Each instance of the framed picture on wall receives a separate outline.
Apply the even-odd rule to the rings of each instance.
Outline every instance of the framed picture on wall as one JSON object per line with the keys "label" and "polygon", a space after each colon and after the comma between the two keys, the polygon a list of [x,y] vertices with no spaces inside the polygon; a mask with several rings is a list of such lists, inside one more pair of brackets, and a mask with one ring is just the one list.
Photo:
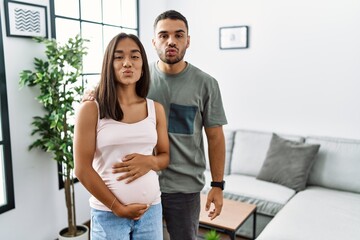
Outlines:
{"label": "framed picture on wall", "polygon": [[219,45],[220,49],[237,49],[248,48],[248,43],[249,27],[247,26],[233,26],[229,27],[221,27],[219,30]]}
{"label": "framed picture on wall", "polygon": [[4,0],[5,8],[6,28],[7,36],[16,37],[29,37],[27,38],[36,37],[48,37],[47,16],[47,7],[45,6],[16,1]]}

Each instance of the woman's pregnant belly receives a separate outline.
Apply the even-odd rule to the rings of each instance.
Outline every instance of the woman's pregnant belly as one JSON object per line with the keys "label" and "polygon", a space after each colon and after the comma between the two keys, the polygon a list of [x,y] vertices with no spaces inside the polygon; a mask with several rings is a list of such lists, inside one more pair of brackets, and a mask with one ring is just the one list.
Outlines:
{"label": "woman's pregnant belly", "polygon": [[115,179],[125,173],[117,174],[112,174],[111,178],[104,182],[117,198],[120,202],[126,205],[134,203],[150,204],[155,204],[160,202],[160,194],[161,196],[160,190],[158,176],[155,171],[151,170],[151,171],[130,183],[126,183],[127,179],[119,181]]}

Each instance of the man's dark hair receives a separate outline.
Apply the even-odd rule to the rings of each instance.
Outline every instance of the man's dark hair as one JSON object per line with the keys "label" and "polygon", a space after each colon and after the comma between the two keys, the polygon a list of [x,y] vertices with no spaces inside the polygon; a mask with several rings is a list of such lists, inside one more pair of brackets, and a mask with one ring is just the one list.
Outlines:
{"label": "man's dark hair", "polygon": [[169,19],[176,20],[180,20],[184,22],[187,30],[189,33],[189,29],[187,19],[180,13],[174,10],[169,10],[160,14],[155,20],[154,25],[154,30],[156,27],[158,22],[162,20]]}

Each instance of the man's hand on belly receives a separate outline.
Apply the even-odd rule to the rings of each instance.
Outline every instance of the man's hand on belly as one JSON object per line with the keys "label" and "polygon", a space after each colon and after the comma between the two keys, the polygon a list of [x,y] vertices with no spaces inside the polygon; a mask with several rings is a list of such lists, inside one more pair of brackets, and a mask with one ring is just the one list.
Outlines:
{"label": "man's hand on belly", "polygon": [[113,173],[125,173],[116,179],[118,180],[119,181],[126,179],[126,183],[129,183],[139,178],[147,173],[151,170],[151,163],[148,158],[152,156],[140,155],[142,154],[133,153],[135,154],[130,154],[125,156],[122,160],[122,162],[115,163],[112,168],[113,168]]}

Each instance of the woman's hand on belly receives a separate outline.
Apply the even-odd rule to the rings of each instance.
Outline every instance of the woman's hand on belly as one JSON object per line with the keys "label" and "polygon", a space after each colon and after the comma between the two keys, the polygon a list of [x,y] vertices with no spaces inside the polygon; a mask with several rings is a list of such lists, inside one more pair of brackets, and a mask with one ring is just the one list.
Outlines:
{"label": "woman's hand on belly", "polygon": [[125,156],[122,160],[122,162],[115,163],[112,167],[113,169],[112,173],[125,173],[120,176],[116,179],[119,181],[126,179],[126,183],[129,183],[139,178],[147,173],[151,170],[152,170],[151,165],[151,159],[152,155],[145,155],[134,153],[135,154],[130,154]]}
{"label": "woman's hand on belly", "polygon": [[116,207],[118,208],[113,209],[113,213],[117,216],[134,220],[139,220],[148,209],[149,209],[150,205],[142,204],[131,204],[127,205],[121,205],[121,207]]}

